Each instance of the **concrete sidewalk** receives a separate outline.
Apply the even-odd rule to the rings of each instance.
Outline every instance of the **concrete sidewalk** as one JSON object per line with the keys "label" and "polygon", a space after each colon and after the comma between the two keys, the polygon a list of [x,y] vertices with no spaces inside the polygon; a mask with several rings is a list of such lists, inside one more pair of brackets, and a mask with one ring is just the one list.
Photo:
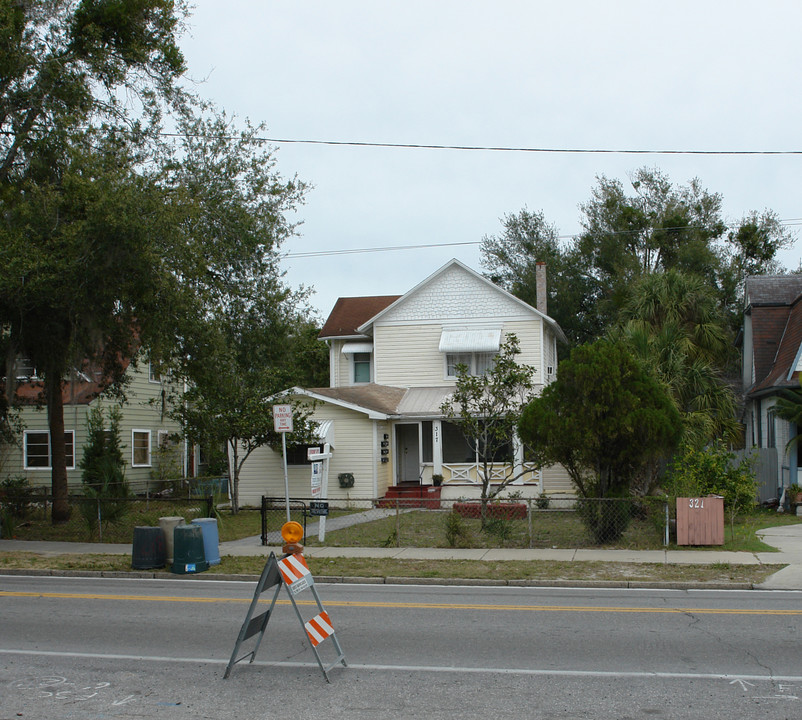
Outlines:
{"label": "concrete sidewalk", "polygon": [[[573,562],[583,561],[672,564],[788,565],[759,586],[762,589],[802,590],[802,524],[765,529],[757,533],[766,544],[777,548],[778,552],[751,553],[716,550],[654,550],[644,551],[597,549],[486,549],[323,547],[307,546],[305,556],[320,558],[349,557],[428,560],[482,560],[495,562],[509,560],[535,560]],[[118,554],[131,555],[132,544],[68,543],[44,541],[0,540],[0,552],[28,552],[46,556],[66,554]],[[220,544],[220,556],[267,556],[272,551],[280,552],[280,546],[262,546],[259,536]]]}

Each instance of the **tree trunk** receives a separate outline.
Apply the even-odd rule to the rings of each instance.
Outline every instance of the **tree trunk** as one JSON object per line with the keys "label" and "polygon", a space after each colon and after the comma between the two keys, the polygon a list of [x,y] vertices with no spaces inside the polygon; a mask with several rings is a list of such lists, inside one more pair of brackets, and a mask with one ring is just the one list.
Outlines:
{"label": "tree trunk", "polygon": [[236,441],[233,442],[229,441],[232,455],[229,461],[229,480],[231,491],[231,510],[232,514],[237,514],[239,510],[239,468],[238,449]]}
{"label": "tree trunk", "polygon": [[66,464],[64,415],[61,374],[54,372],[48,372],[45,379],[45,390],[47,402],[51,452],[51,491],[53,498],[52,521],[53,525],[65,523],[69,520],[71,513],[68,497],[68,484]]}

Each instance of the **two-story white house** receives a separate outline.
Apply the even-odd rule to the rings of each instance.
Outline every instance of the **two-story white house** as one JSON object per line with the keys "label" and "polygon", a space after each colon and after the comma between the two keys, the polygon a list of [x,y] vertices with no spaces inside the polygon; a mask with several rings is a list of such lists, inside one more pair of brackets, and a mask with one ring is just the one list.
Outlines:
{"label": "two-story white house", "polygon": [[[442,415],[441,407],[456,387],[456,366],[462,363],[478,374],[490,367],[504,339],[514,333],[520,342],[519,362],[534,367],[538,390],[556,377],[557,342],[566,340],[560,328],[545,312],[524,303],[457,260],[452,260],[405,294],[397,296],[339,298],[319,336],[330,346],[330,388],[294,388],[288,393],[316,402],[314,416],[319,424],[321,442],[328,442],[332,450],[329,472],[329,498],[377,498],[400,486],[431,486],[433,474],[443,476],[442,499],[478,496],[479,460],[457,427]],[[251,454],[240,475],[240,503],[255,506],[263,495],[281,497],[285,494],[282,455],[264,447]],[[572,493],[571,482],[562,468],[528,471],[511,487],[525,496]],[[298,498],[310,497],[311,474],[305,446],[288,455],[290,496]],[[512,441],[510,462],[526,466],[519,443]],[[354,487],[341,488],[337,477],[345,472],[354,476]],[[542,267],[542,297],[545,303],[545,266]]]}

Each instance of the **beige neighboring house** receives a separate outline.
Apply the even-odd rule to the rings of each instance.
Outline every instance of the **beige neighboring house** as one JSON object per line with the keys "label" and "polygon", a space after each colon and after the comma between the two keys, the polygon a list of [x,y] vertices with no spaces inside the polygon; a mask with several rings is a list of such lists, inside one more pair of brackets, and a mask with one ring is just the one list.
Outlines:
{"label": "beige neighboring house", "polygon": [[[556,378],[558,341],[566,341],[561,329],[545,311],[545,266],[541,267],[542,309],[536,309],[518,299],[457,260],[452,260],[402,296],[339,298],[319,335],[330,346],[330,388],[293,388],[288,394],[315,401],[321,442],[328,442],[332,451],[328,487],[328,498],[364,499],[391,496],[401,488],[419,487],[429,491],[435,473],[445,478],[439,495],[444,499],[479,497],[479,460],[469,448],[460,430],[444,418],[439,408],[455,389],[457,364],[465,364],[476,374],[488,369],[506,336],[515,333],[520,343],[519,363],[534,366],[538,391]],[[240,478],[240,500],[243,505],[258,505],[262,496],[284,497],[282,454],[260,447],[244,464]],[[509,488],[525,497],[547,494],[574,494],[570,481],[563,468],[541,471],[529,470]],[[305,446],[288,455],[290,497],[310,498],[311,474]],[[522,447],[514,441],[512,463],[525,470]],[[345,473],[354,475],[354,487],[341,489],[338,476]]]}
{"label": "beige neighboring house", "polygon": [[[126,389],[127,402],[121,408],[122,415],[120,437],[125,465],[125,476],[132,490],[138,492],[155,486],[156,479],[163,473],[192,475],[193,458],[188,456],[183,442],[175,440],[181,430],[179,425],[167,416],[167,388],[164,380],[146,360],[127,368],[129,383]],[[50,435],[46,408],[36,406],[42,387],[36,376],[35,368],[17,365],[16,395],[23,402],[22,417],[24,425],[19,447],[7,445],[0,447],[0,476],[25,476],[31,486],[51,486]],[[70,492],[81,488],[81,471],[79,466],[87,436],[87,417],[91,408],[99,406],[106,410],[119,404],[116,399],[104,397],[101,377],[93,377],[91,372],[75,372],[63,390],[65,438]]]}

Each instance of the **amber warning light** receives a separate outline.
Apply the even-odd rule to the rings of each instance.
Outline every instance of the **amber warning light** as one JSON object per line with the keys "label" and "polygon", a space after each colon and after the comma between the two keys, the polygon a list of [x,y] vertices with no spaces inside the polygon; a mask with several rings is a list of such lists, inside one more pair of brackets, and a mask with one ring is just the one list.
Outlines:
{"label": "amber warning light", "polygon": [[303,550],[301,543],[304,533],[302,525],[295,521],[288,521],[281,527],[281,534],[284,541],[283,552],[287,554],[301,553]]}

